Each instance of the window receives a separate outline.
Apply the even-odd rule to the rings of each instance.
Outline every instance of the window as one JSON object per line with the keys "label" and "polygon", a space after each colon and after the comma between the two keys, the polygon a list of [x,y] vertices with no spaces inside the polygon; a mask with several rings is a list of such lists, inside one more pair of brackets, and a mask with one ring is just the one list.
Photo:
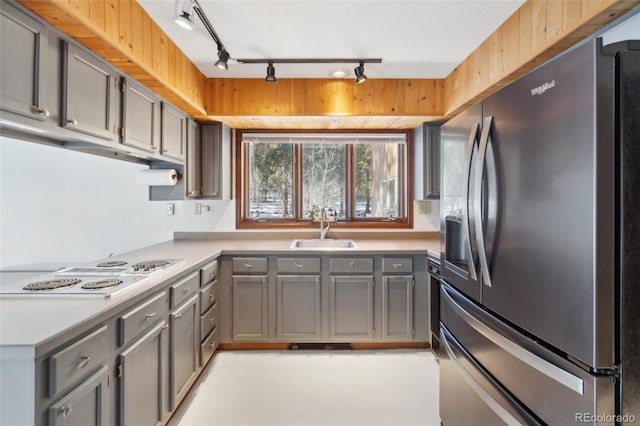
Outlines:
{"label": "window", "polygon": [[308,133],[290,132],[238,131],[236,135],[238,176],[237,195],[237,228],[302,227],[314,228],[323,208],[333,222],[331,227],[384,227],[395,228],[412,227],[411,186],[413,171],[408,158],[412,158],[412,133],[408,131],[357,133],[319,132]]}

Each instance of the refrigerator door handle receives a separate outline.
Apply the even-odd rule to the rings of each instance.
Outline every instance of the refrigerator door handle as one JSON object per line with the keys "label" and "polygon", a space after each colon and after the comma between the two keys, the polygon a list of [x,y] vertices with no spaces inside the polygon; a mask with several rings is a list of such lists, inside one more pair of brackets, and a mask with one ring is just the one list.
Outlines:
{"label": "refrigerator door handle", "polygon": [[465,172],[466,184],[464,188],[465,192],[463,195],[463,226],[467,234],[467,261],[469,273],[472,280],[477,280],[476,268],[471,241],[472,232],[471,231],[471,223],[469,217],[470,211],[469,204],[472,202],[469,199],[473,169],[474,157],[474,149],[477,145],[479,129],[479,123],[476,123],[473,127],[470,133],[466,150],[465,157],[467,160],[465,167]]}
{"label": "refrigerator door handle", "polygon": [[[489,116],[485,120],[481,137],[478,156],[480,161],[476,169],[474,194],[475,228],[478,245],[478,254],[484,286],[492,287],[492,279],[489,267],[489,261],[488,254],[493,252],[492,247],[497,224],[498,206],[497,175],[497,170],[492,150],[488,152],[488,146],[491,142],[491,137],[493,117]],[[484,204],[485,208],[483,211],[483,186],[486,188]],[[486,187],[485,185],[484,174],[486,166]]]}
{"label": "refrigerator door handle", "polygon": [[450,307],[454,310],[457,315],[476,331],[495,344],[512,355],[550,378],[581,395],[584,395],[584,380],[556,366],[525,349],[484,324],[468,312],[455,301],[443,285],[441,294],[442,294]]}
{"label": "refrigerator door handle", "polygon": [[508,425],[523,425],[520,421],[514,417],[503,407],[483,388],[481,384],[477,382],[469,371],[468,371],[455,353],[451,346],[454,342],[450,340],[451,338],[449,333],[442,329],[442,344],[450,359],[454,362],[463,378],[471,388],[496,415]]}

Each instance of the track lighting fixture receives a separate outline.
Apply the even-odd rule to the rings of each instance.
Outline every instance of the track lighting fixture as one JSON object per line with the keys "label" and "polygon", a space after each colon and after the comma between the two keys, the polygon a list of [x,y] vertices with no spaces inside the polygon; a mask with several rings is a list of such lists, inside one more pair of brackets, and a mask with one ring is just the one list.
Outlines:
{"label": "track lighting fixture", "polygon": [[224,49],[218,50],[218,59],[215,63],[214,65],[219,68],[224,70],[228,69],[228,62],[230,57],[228,52],[223,48]]}
{"label": "track lighting fixture", "polygon": [[356,83],[361,83],[366,81],[367,77],[364,73],[364,62],[360,61],[359,66],[354,69],[354,70],[356,77]]}
{"label": "track lighting fixture", "polygon": [[277,79],[275,75],[275,67],[273,66],[273,62],[268,62],[267,71],[267,75],[265,79],[266,82],[275,82],[278,80]]}
{"label": "track lighting fixture", "polygon": [[193,4],[192,0],[176,0],[174,7],[174,22],[181,27],[187,30],[193,30],[195,26],[195,21],[193,13]]}

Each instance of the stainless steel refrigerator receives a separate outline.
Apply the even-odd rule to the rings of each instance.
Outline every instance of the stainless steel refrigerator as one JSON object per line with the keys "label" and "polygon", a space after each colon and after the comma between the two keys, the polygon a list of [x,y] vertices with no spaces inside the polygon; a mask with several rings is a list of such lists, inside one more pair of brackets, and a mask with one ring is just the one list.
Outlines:
{"label": "stainless steel refrigerator", "polygon": [[447,122],[441,129],[441,229],[440,414],[443,425],[526,424],[608,424],[640,422],[640,41],[629,41],[603,47],[599,38],[583,43],[549,61]]}

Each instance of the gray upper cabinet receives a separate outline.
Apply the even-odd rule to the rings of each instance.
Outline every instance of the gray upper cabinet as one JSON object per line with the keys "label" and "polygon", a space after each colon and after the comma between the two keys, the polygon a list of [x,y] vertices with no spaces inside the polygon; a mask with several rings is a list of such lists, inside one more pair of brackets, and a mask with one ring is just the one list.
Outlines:
{"label": "gray upper cabinet", "polygon": [[185,159],[187,141],[187,116],[181,111],[166,102],[162,102],[161,111],[161,154],[172,159],[181,160]]}
{"label": "gray upper cabinet", "polygon": [[122,98],[121,107],[121,144],[141,149],[149,152],[158,153],[160,148],[160,99],[156,94],[135,81],[122,76],[121,83]]}
{"label": "gray upper cabinet", "polygon": [[440,199],[440,124],[423,123],[423,199]]}
{"label": "gray upper cabinet", "polygon": [[108,417],[109,413],[107,399],[108,401],[108,367],[105,366],[78,386],[61,400],[48,409],[48,424],[52,426],[105,426],[109,425]]}
{"label": "gray upper cabinet", "polygon": [[134,343],[120,355],[118,412],[120,425],[157,425],[162,423],[165,409],[163,402],[166,398],[167,392],[167,374],[168,370],[167,357],[167,326],[164,319]]}
{"label": "gray upper cabinet", "polygon": [[194,159],[188,160],[190,165],[194,168],[196,174],[192,181],[199,183],[197,190],[188,191],[187,196],[231,200],[231,166],[232,162],[231,153],[232,136],[230,128],[222,123],[207,123],[200,126],[200,139],[194,154]]}
{"label": "gray upper cabinet", "polygon": [[276,304],[277,316],[276,335],[279,340],[293,341],[316,340],[320,338],[322,330],[321,317],[321,288],[320,275],[279,275],[277,279],[276,292]]}
{"label": "gray upper cabinet", "polygon": [[45,86],[46,82],[47,62],[45,58],[48,34],[47,27],[9,3],[3,0],[0,6],[0,62],[3,66],[0,75],[0,106],[1,110],[39,121],[46,121],[49,116]]}
{"label": "gray upper cabinet", "polygon": [[383,323],[382,336],[383,340],[391,340],[395,341],[404,340],[412,340],[414,335],[414,282],[413,275],[403,275],[399,276],[384,276],[383,281],[382,312]]}
{"label": "gray upper cabinet", "polygon": [[363,276],[331,276],[329,294],[330,298],[329,315],[330,337],[335,340],[349,341],[360,340],[372,340],[375,334],[374,323],[374,277],[369,275]]}
{"label": "gray upper cabinet", "polygon": [[196,198],[200,197],[201,193],[201,179],[200,156],[200,143],[199,126],[193,119],[187,119],[186,174],[186,181],[185,194],[187,197]]}
{"label": "gray upper cabinet", "polygon": [[119,107],[118,96],[118,88],[120,76],[117,70],[76,45],[63,41],[63,75],[62,88],[63,98],[61,120],[61,125],[65,128],[107,141],[113,141],[116,137],[115,133]]}
{"label": "gray upper cabinet", "polygon": [[232,280],[232,340],[259,341],[266,341],[268,337],[267,328],[268,323],[267,284],[267,275],[233,275]]}

